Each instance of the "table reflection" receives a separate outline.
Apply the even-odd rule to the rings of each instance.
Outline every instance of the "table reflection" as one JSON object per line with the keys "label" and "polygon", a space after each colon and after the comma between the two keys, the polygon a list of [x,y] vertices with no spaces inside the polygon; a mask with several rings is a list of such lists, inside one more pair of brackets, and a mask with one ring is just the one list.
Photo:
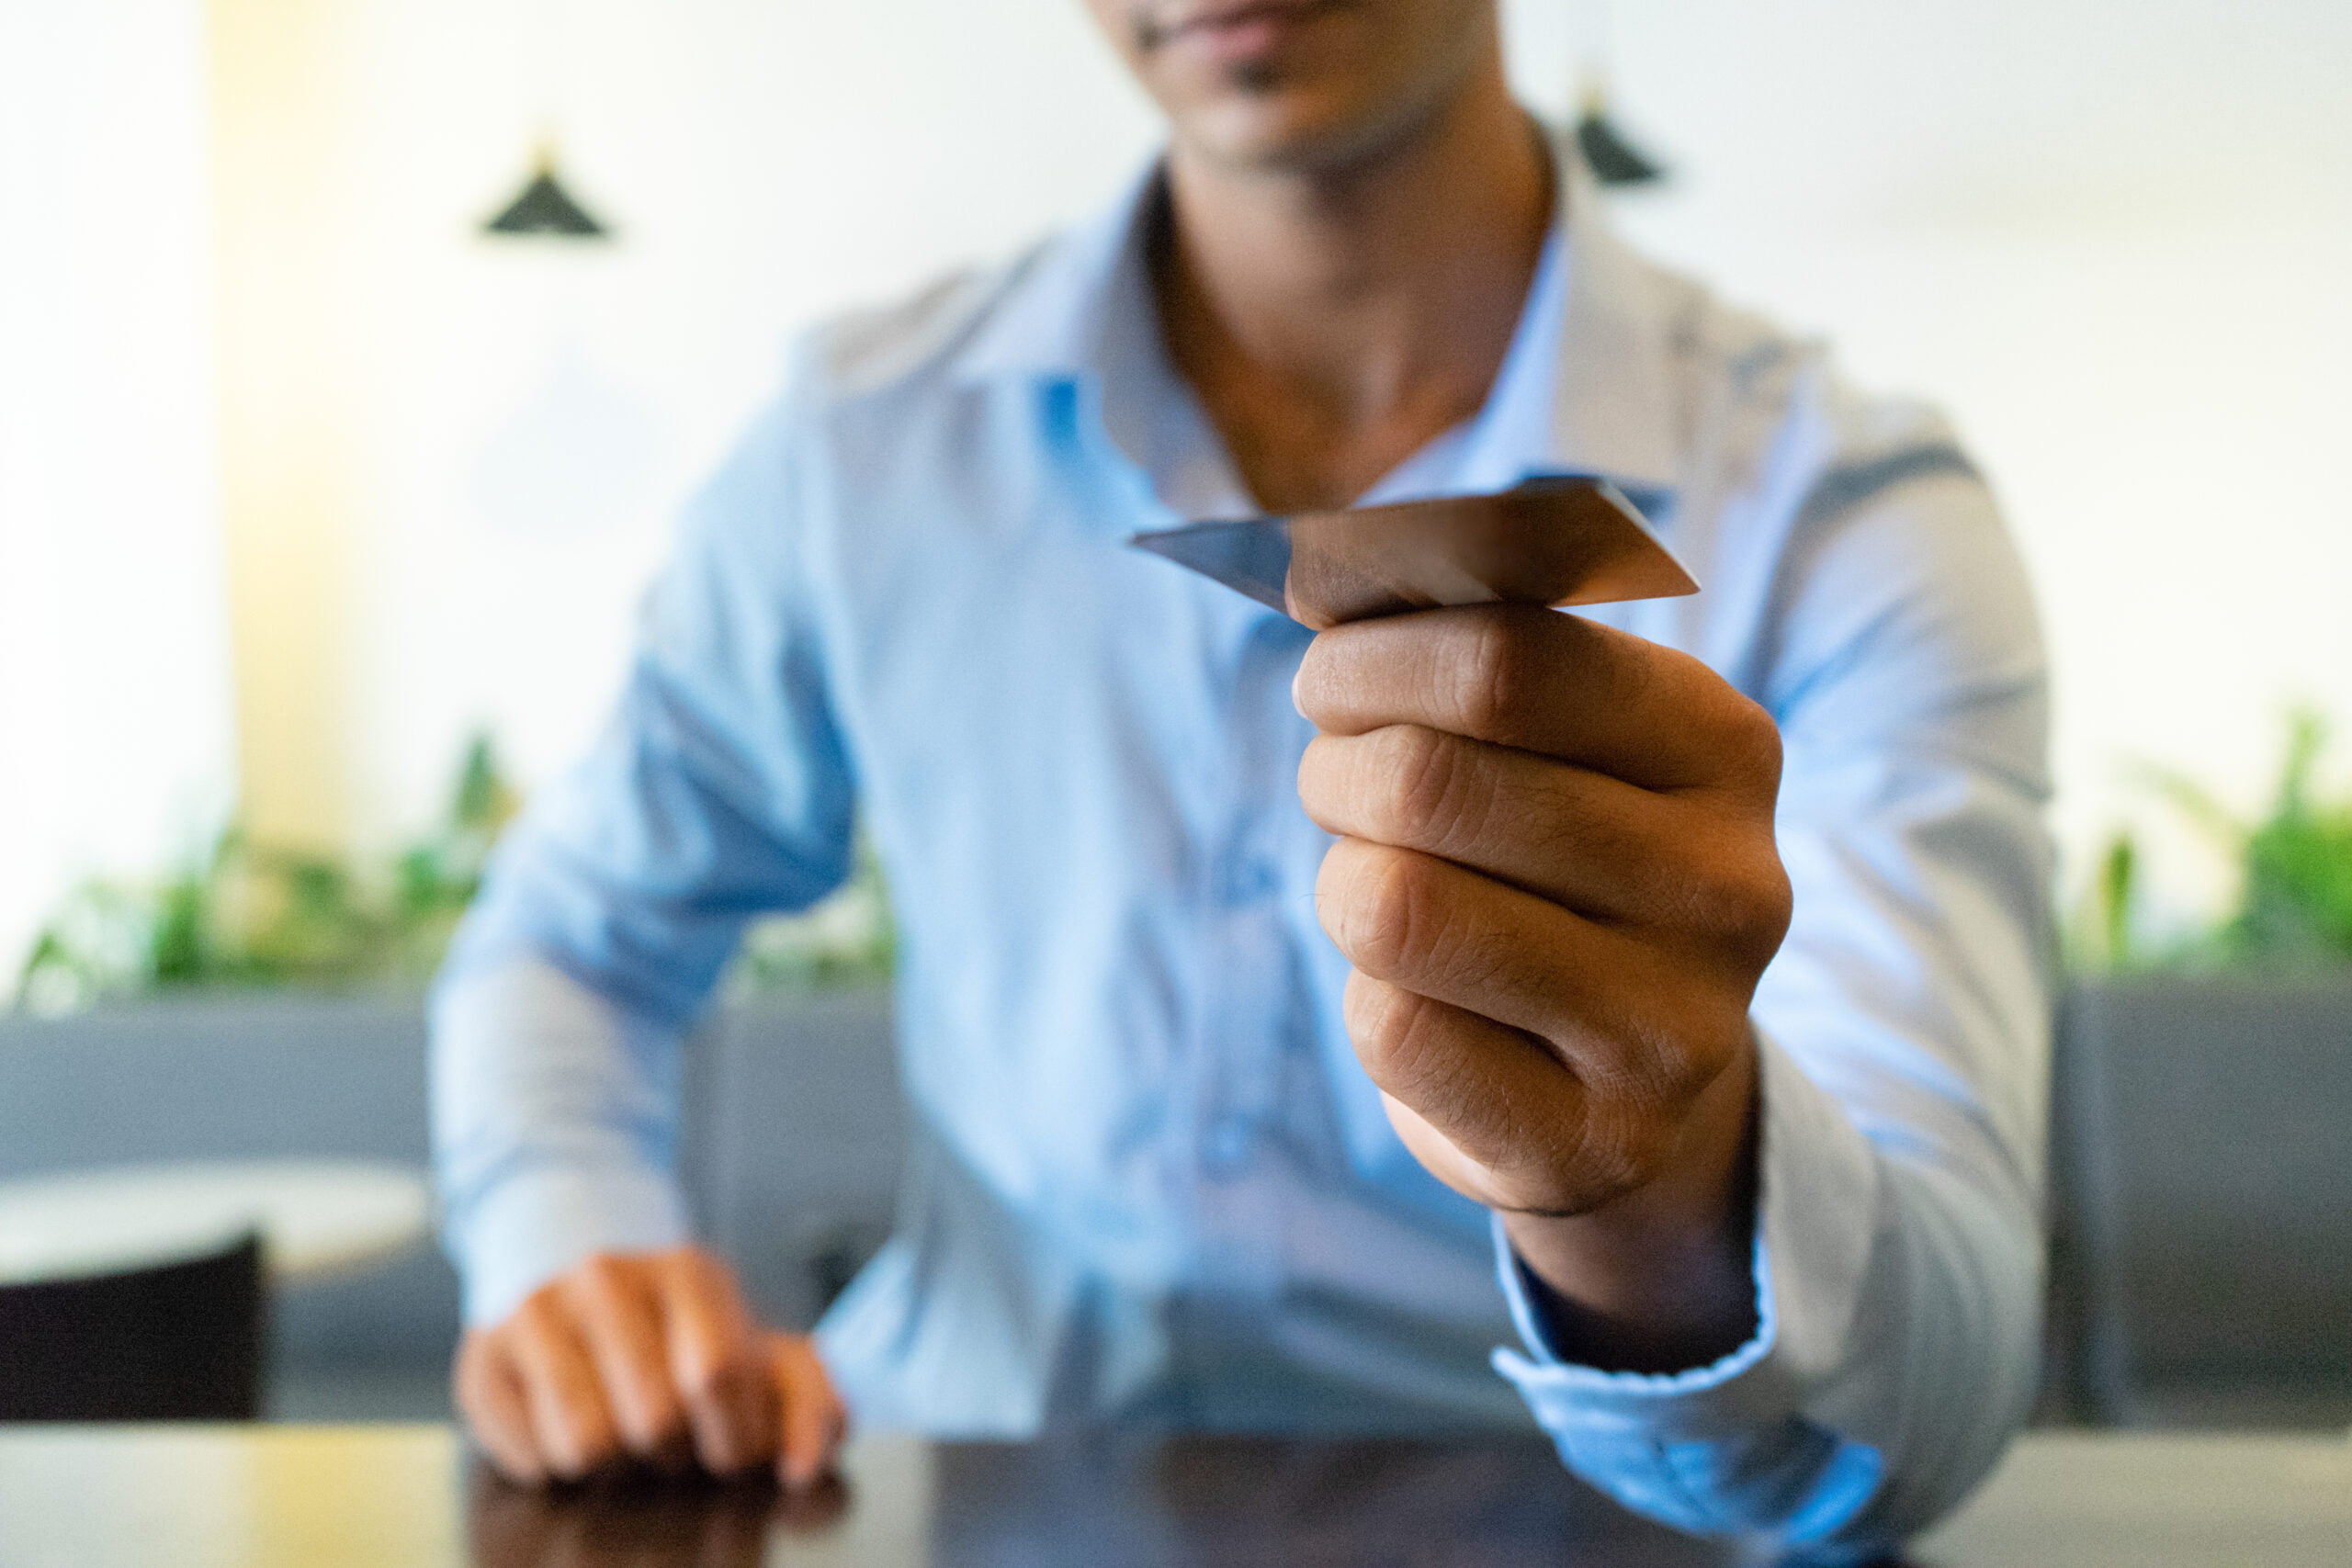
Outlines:
{"label": "table reflection", "polygon": [[837,1478],[805,1492],[786,1492],[766,1478],[732,1481],[635,1475],[583,1484],[535,1488],[512,1485],[478,1461],[469,1479],[466,1540],[473,1568],[758,1568],[771,1538],[825,1537],[848,1515],[850,1488]]}
{"label": "table reflection", "polygon": [[1589,1564],[1624,1568],[1697,1568],[1732,1562],[1723,1550],[1628,1516],[1569,1477],[1544,1439],[1484,1438],[1456,1443],[1395,1439],[1310,1439],[1238,1436],[1150,1438],[1071,1435],[1023,1445],[952,1444],[938,1450],[933,1540],[937,1568],[1012,1568],[1041,1563],[1193,1565],[1383,1564],[1402,1568],[1561,1568]]}
{"label": "table reflection", "polygon": [[900,1438],[868,1438],[851,1453],[851,1480],[807,1495],[785,1494],[769,1483],[641,1478],[544,1490],[512,1487],[478,1466],[469,1483],[467,1539],[475,1568],[570,1568],[857,1564],[862,1568],[1250,1567],[1312,1563],[1498,1568],[1712,1568],[1741,1560],[1718,1544],[1699,1542],[1626,1515],[1567,1476],[1543,1440],[1487,1438],[1460,1442],[1178,1437],[1079,1430],[1024,1444],[922,1444]]}

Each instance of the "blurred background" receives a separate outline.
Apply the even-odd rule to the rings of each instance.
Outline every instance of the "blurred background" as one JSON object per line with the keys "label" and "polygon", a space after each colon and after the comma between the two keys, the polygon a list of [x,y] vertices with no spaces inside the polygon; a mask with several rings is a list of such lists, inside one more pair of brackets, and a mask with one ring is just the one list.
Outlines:
{"label": "blurred background", "polygon": [[[413,1161],[414,991],[499,820],[584,743],[618,682],[637,597],[684,497],[775,381],[794,325],[1007,253],[1102,201],[1156,144],[1157,120],[1071,0],[77,0],[0,5],[0,991],[17,1009],[1,1031],[0,1173],[38,1175],[120,1157],[364,1154]],[[2196,1410],[2270,1410],[2352,1378],[2352,1184],[2331,1151],[2352,1115],[2352,1010],[2331,966],[2352,955],[2352,743],[2327,750],[2325,721],[2352,726],[2352,10],[2335,0],[1508,0],[1512,69],[1527,103],[1565,125],[1604,84],[1611,126],[1667,172],[1610,197],[1626,231],[1740,301],[1834,340],[1857,380],[1939,401],[1993,479],[2034,575],[2056,658],[2058,802],[2082,1090],[2061,1110],[2077,1145],[2070,1348],[2075,1413],[2153,1419],[2140,1373],[2161,1362],[2221,1393]],[[735,1012],[830,1007],[842,1022],[842,1077],[888,1100],[877,1002],[774,998],[887,968],[888,931],[870,879],[828,916],[765,937]],[[763,1286],[784,1313],[812,1311],[888,1208],[849,1178]],[[142,1025],[130,998],[203,1001],[218,1044],[278,1040],[244,1107],[212,1114],[185,1023]],[[544,165],[602,236],[489,231]],[[2220,1117],[2210,1149],[2133,1155],[2135,1131],[2208,1112],[2217,1082],[2277,1096]],[[2278,1355],[2256,1367],[2189,1341],[2215,1305],[2277,1317]],[[707,1206],[746,1214],[830,1166],[700,1174]],[[351,1350],[358,1294],[279,1333],[280,1352]],[[271,1110],[332,1039],[379,1038],[385,1077],[339,1068]],[[184,1069],[189,1099],[150,1122],[112,1096]],[[2125,1297],[2166,1271],[2207,1292],[2153,1308]],[[408,1259],[415,1312],[443,1312],[436,1264]],[[769,1071],[752,1026],[716,1075]],[[368,1022],[291,982],[365,990]]]}

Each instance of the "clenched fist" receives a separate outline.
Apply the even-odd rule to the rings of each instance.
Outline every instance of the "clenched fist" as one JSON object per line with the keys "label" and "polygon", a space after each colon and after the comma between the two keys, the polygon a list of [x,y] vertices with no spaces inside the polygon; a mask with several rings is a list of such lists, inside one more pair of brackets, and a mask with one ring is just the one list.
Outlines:
{"label": "clenched fist", "polygon": [[655,1254],[595,1256],[534,1293],[503,1322],[463,1337],[455,1369],[456,1403],[493,1463],[511,1480],[575,1479],[632,1461],[679,1471],[695,1464],[720,1475],[773,1463],[786,1486],[803,1487],[828,1473],[845,1431],[846,1413],[807,1337],[764,1330],[753,1321],[725,1264],[697,1247],[683,1247]]}
{"label": "clenched fist", "polygon": [[1576,616],[1528,607],[1439,609],[1338,626],[1316,637],[1295,683],[1297,705],[1318,729],[1299,771],[1306,810],[1339,840],[1327,856],[1317,892],[1322,923],[1354,967],[1345,1000],[1350,1034],[1403,1140],[1440,1179],[1501,1213],[1520,1258],[1551,1287],[1577,1354],[1628,1370],[1669,1371],[1729,1351],[1754,1328],[1749,1271],[1757,1062],[1747,1010],[1758,980],[1787,930],[1791,893],[1773,840],[1780,740],[1769,716],[1696,660]]}

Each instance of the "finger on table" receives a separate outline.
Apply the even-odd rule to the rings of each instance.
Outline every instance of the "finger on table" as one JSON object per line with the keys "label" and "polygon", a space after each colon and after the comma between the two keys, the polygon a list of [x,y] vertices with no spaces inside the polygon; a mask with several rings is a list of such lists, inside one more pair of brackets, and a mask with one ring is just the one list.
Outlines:
{"label": "finger on table", "polygon": [[669,1364],[684,1404],[696,1455],[704,1468],[717,1474],[732,1473],[774,1457],[775,1436],[767,1371],[749,1313],[722,1265],[695,1248],[679,1248],[656,1258],[653,1269]]}
{"label": "finger on table", "polygon": [[636,1457],[670,1468],[681,1468],[692,1456],[684,1410],[672,1374],[659,1301],[642,1260],[597,1256],[572,1270],[561,1283],[565,1304],[583,1339],[625,1446]]}
{"label": "finger on table", "polygon": [[501,1337],[492,1330],[469,1330],[461,1340],[454,1371],[456,1403],[492,1465],[509,1480],[533,1485],[546,1479],[547,1468],[538,1452],[523,1382]]}
{"label": "finger on table", "polygon": [[616,1461],[621,1450],[619,1436],[594,1362],[557,1290],[548,1287],[527,1298],[503,1334],[522,1381],[538,1452],[551,1472],[566,1479],[578,1479]]}
{"label": "finger on table", "polygon": [[1395,724],[1412,724],[1559,758],[1648,789],[1672,791],[1730,784],[1747,791],[1779,778],[1779,740],[1770,716],[1695,658],[1573,615],[1521,606],[1485,605],[1431,610],[1340,626],[1319,634],[1308,648],[1293,688],[1299,712],[1327,734],[1358,734]]}

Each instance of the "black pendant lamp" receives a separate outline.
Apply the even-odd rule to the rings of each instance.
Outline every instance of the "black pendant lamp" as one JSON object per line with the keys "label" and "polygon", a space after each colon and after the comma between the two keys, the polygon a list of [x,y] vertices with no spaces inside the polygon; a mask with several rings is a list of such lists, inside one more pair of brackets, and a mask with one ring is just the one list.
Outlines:
{"label": "black pendant lamp", "polygon": [[1658,182],[1665,177],[1666,168],[1632,144],[1609,117],[1605,90],[1596,82],[1587,87],[1574,131],[1577,145],[1599,183],[1605,186],[1636,186]]}
{"label": "black pendant lamp", "polygon": [[1666,167],[1631,142],[1610,116],[1608,86],[1610,28],[1606,0],[1581,0],[1583,82],[1573,134],[1577,149],[1601,186],[1614,187],[1654,184],[1666,177]]}
{"label": "black pendant lamp", "polygon": [[533,173],[521,191],[505,208],[483,224],[484,233],[507,236],[537,236],[591,241],[610,239],[610,230],[586,210],[565,188],[557,175],[552,146],[543,145],[535,159]]}

